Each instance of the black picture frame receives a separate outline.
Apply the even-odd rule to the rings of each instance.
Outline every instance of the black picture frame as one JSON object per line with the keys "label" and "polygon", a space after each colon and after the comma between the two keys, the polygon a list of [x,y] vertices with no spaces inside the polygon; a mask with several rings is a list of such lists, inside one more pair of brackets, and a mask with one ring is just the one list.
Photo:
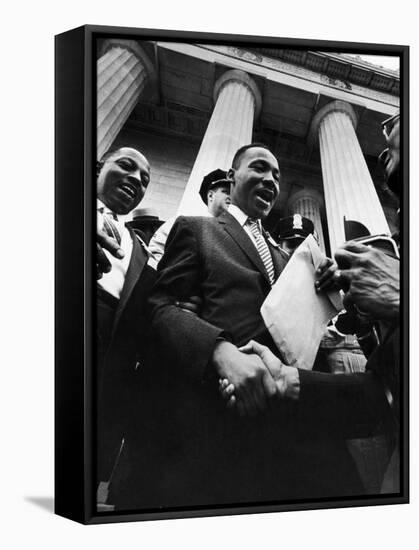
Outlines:
{"label": "black picture frame", "polygon": [[[408,503],[409,499],[409,372],[409,250],[408,217],[409,189],[409,50],[407,46],[248,36],[96,26],[87,25],[58,35],[55,41],[56,78],[55,83],[55,153],[56,157],[55,178],[56,291],[55,312],[56,321],[55,382],[55,513],[85,524],[224,515],[233,514]],[[248,504],[244,505],[153,509],[142,511],[101,513],[96,510],[96,490],[94,486],[95,451],[94,446],[95,374],[93,368],[95,357],[95,283],[93,262],[95,247],[95,195],[96,155],[95,108],[96,88],[95,41],[103,37],[132,38],[145,41],[160,40],[176,42],[238,45],[243,46],[302,49],[400,56],[400,100],[402,125],[402,175],[404,183],[401,224],[403,246],[401,255],[402,267],[401,363],[403,367],[400,378],[402,399],[400,436],[401,440],[400,493],[337,499],[327,498],[301,502]]]}

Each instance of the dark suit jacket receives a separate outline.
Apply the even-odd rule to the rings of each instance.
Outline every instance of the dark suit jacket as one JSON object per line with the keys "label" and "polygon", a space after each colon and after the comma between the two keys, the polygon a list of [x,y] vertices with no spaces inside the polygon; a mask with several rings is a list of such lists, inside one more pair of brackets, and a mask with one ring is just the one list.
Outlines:
{"label": "dark suit jacket", "polygon": [[[162,506],[249,502],[349,494],[361,491],[351,463],[350,470],[342,468],[348,464],[344,447],[316,434],[307,445],[307,426],[295,422],[297,412],[294,403],[279,404],[275,409],[257,417],[242,419],[227,409],[219,396],[211,358],[218,337],[225,337],[240,347],[252,338],[273,348],[273,344],[260,315],[260,308],[271,287],[265,268],[253,243],[235,219],[228,212],[218,218],[180,217],[173,227],[168,239],[164,256],[159,265],[158,279],[151,297],[153,334],[156,347],[154,377],[149,377],[157,391],[152,415],[148,437],[152,456],[139,466],[134,474],[135,481],[128,484],[121,507]],[[200,318],[173,305],[175,300],[199,294],[203,301]],[[278,278],[286,263],[287,255],[272,243],[268,243]],[[133,486],[139,487],[136,497],[132,498]],[[140,464],[142,459],[138,455],[131,460]]]}
{"label": "dark suit jacket", "polygon": [[108,479],[120,446],[121,440],[129,429],[129,424],[135,414],[135,406],[138,399],[138,373],[148,358],[148,340],[149,324],[147,313],[147,303],[150,290],[155,280],[156,271],[147,264],[148,256],[133,230],[129,230],[133,240],[133,248],[130,262],[121,295],[115,311],[108,316],[106,309],[101,308],[99,303],[97,324],[98,330],[98,366],[97,410],[98,428],[97,432],[98,442],[98,480]]}
{"label": "dark suit jacket", "polygon": [[[260,307],[271,288],[268,275],[256,248],[246,233],[230,213],[225,213],[218,218],[180,217],[173,227],[168,239],[164,256],[159,265],[159,275],[157,284],[152,296],[153,322],[158,334],[164,335],[165,345],[172,350],[177,365],[185,375],[201,381],[214,347],[216,338],[225,333],[238,347],[253,338],[273,345],[260,314]],[[198,318],[171,305],[176,300],[194,295],[202,296],[203,301],[201,314]],[[287,262],[287,254],[268,240],[277,278]],[[186,338],[185,342],[178,339]]]}
{"label": "dark suit jacket", "polygon": [[[355,373],[339,375],[300,370],[300,382],[299,415],[302,420],[311,418],[315,421],[317,429],[325,428],[337,432],[349,438],[367,437],[377,433],[386,433],[391,439],[398,431],[400,400],[400,333],[398,325],[390,332],[385,340],[378,346],[374,350],[368,358],[365,373]],[[388,405],[391,400],[392,406]]]}

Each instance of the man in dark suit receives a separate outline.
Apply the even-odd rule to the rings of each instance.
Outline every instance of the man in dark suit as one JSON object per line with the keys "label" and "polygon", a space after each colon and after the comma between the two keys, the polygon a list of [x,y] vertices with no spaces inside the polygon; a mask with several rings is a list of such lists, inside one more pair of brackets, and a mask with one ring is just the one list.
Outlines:
{"label": "man in dark suit", "polygon": [[[158,279],[151,298],[154,335],[163,355],[158,379],[161,399],[167,412],[164,427],[164,448],[152,479],[153,491],[154,505],[220,504],[319,496],[320,486],[311,485],[304,473],[314,467],[323,481],[327,477],[324,462],[306,452],[301,443],[301,428],[295,422],[295,411],[292,405],[272,411],[269,405],[277,390],[272,376],[258,356],[241,353],[239,348],[252,338],[274,349],[274,345],[260,315],[260,306],[287,262],[287,256],[262,228],[261,222],[269,213],[279,194],[279,165],[273,154],[264,145],[252,144],[238,150],[228,173],[231,184],[231,205],[228,211],[217,218],[179,217],[169,235],[165,255],[159,265]],[[218,378],[227,378],[234,383],[238,400],[239,416],[226,409],[217,391]],[[202,296],[202,308],[199,318],[172,305],[176,297],[187,298],[194,295]],[[333,491],[330,484],[320,496],[330,496]],[[327,468],[334,467],[329,459]],[[333,462],[339,458],[335,453]]]}
{"label": "man in dark suit", "polygon": [[[382,487],[381,493],[398,493],[400,486],[399,442],[400,393],[400,261],[394,254],[353,241],[349,241],[335,252],[336,265],[328,261],[320,266],[316,286],[319,291],[327,289],[333,279],[345,292],[344,304],[352,319],[352,331],[356,332],[362,324],[370,328],[375,345],[365,347],[367,358],[366,373],[354,373],[338,376],[288,367],[284,370],[280,359],[266,347],[251,341],[246,348],[250,353],[257,353],[275,374],[280,398],[289,398],[298,403],[299,415],[303,422],[310,418],[314,421],[315,432],[324,429],[337,431],[349,437],[362,437],[378,431],[386,434],[389,440],[389,463]],[[404,189],[400,171],[400,113],[396,114],[383,121],[382,125],[387,147],[379,156],[389,188],[400,198]],[[225,382],[222,391],[231,408],[235,406],[234,385]],[[398,232],[393,237],[397,246],[400,246],[400,238]],[[350,321],[346,319],[347,333],[351,330]],[[359,341],[364,341],[369,335],[364,333]],[[295,380],[296,375],[299,380],[296,386]]]}
{"label": "man in dark suit", "polygon": [[137,369],[147,358],[147,335],[149,324],[146,318],[146,308],[148,295],[155,278],[155,272],[146,245],[134,230],[125,227],[126,217],[142,200],[150,179],[150,166],[144,155],[132,148],[124,147],[109,153],[98,163],[97,184],[97,224],[98,228],[97,293],[97,438],[98,461],[99,503],[105,503],[109,482],[123,445],[123,438],[132,414],[131,408],[137,382]]}

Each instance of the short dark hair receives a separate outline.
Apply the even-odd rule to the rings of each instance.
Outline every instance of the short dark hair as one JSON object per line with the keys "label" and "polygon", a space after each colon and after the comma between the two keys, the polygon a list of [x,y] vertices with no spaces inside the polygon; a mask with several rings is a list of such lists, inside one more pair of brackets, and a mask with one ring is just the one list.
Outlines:
{"label": "short dark hair", "polygon": [[108,150],[104,153],[99,161],[97,161],[96,166],[96,175],[98,176],[105,162],[110,158],[116,153],[122,149],[127,148],[133,149],[137,151],[142,155],[145,156],[140,150],[136,148],[129,145],[121,145],[123,146],[114,147]]}
{"label": "short dark hair", "polygon": [[240,163],[241,158],[246,151],[251,148],[262,148],[267,150],[271,152],[268,146],[262,143],[257,142],[253,142],[253,143],[246,145],[243,146],[238,149],[235,154],[232,161],[232,167],[233,169],[237,169]]}
{"label": "short dark hair", "polygon": [[105,152],[102,156],[100,160],[101,164],[105,162],[116,153],[122,149],[128,148],[131,149],[135,150],[142,155],[145,156],[143,152],[138,149],[137,148],[130,145],[121,145],[123,146],[114,147]]}

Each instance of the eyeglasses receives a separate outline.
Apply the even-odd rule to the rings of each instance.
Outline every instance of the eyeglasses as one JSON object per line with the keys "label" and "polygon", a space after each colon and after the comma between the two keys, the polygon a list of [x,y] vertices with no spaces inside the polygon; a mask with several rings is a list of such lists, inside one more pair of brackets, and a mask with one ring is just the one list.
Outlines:
{"label": "eyeglasses", "polygon": [[400,113],[396,113],[396,114],[390,117],[381,123],[382,129],[384,136],[388,139],[390,134],[394,127],[396,123],[400,118]]}

